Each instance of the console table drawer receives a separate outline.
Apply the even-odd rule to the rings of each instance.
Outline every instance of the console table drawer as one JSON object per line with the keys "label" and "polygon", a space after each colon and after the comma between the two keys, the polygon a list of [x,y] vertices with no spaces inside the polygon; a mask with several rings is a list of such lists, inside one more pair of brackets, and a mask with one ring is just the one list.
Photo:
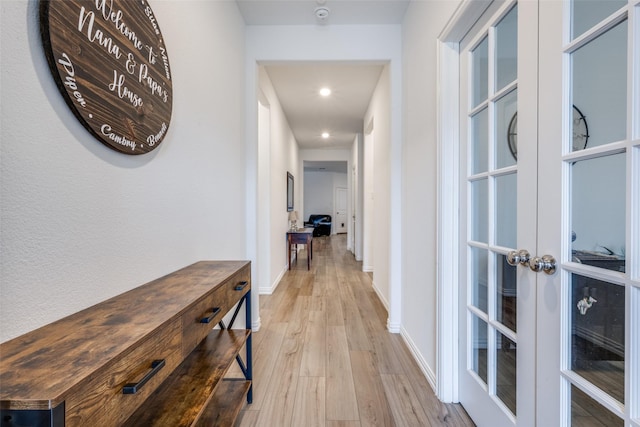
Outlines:
{"label": "console table drawer", "polygon": [[309,236],[305,234],[301,234],[291,233],[293,234],[289,234],[289,243],[294,244],[307,244],[310,240]]}
{"label": "console table drawer", "polygon": [[[182,362],[181,349],[181,326],[179,320],[175,319],[146,339],[129,354],[107,365],[69,395],[65,401],[66,411],[66,426],[120,426],[170,374]],[[132,394],[125,394],[122,389],[128,384],[141,384],[128,390]],[[164,366],[153,369],[152,365],[155,360],[164,360]],[[141,383],[146,375],[148,379],[144,384]]]}
{"label": "console table drawer", "polygon": [[[223,283],[215,290],[216,294],[219,292],[225,296],[220,295],[224,302],[225,312],[230,311],[237,302],[251,289],[250,266],[247,265],[236,273]],[[205,335],[200,338],[204,338]]]}
{"label": "console table drawer", "polygon": [[182,316],[182,351],[183,357],[186,357],[209,333],[223,317],[229,309],[227,301],[227,293],[224,288],[219,287],[206,296],[185,313]]}
{"label": "console table drawer", "polygon": [[183,356],[186,357],[209,333],[229,311],[251,288],[250,281],[250,268],[247,266],[239,271],[203,298],[185,313],[182,316],[182,332],[183,336],[182,348]]}

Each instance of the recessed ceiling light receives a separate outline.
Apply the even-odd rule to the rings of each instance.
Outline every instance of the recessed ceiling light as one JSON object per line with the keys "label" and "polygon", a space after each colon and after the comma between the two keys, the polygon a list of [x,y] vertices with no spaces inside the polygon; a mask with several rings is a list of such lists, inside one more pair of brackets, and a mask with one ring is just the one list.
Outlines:
{"label": "recessed ceiling light", "polygon": [[326,97],[330,95],[331,93],[331,89],[324,87],[326,88],[322,88],[319,92],[321,96]]}
{"label": "recessed ceiling light", "polygon": [[330,135],[328,132],[323,132],[321,136],[323,137],[321,138],[328,139]]}

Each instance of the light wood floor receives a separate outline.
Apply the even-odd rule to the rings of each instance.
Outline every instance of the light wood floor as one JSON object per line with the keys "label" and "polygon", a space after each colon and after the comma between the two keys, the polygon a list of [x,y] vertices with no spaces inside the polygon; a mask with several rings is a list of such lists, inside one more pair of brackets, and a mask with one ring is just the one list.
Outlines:
{"label": "light wood floor", "polygon": [[440,403],[398,334],[390,334],[386,329],[387,313],[373,290],[370,275],[361,272],[361,266],[346,249],[346,235],[315,238],[311,272],[307,270],[305,250],[299,254],[300,260],[284,277],[272,296],[260,295],[261,330],[253,335],[254,373],[254,402],[243,409],[236,426],[300,427],[315,426],[339,427],[394,426],[474,426],[461,406]]}

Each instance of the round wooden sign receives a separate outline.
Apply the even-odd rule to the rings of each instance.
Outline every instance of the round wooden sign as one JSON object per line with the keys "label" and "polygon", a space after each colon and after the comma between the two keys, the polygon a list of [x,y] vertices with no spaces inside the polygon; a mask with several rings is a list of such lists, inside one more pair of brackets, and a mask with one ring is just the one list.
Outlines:
{"label": "round wooden sign", "polygon": [[154,13],[146,0],[40,0],[40,25],[44,48],[52,74],[66,102],[80,121],[96,138],[109,147],[125,154],[144,154],[156,148],[164,138],[169,127],[172,111],[172,85],[168,54]]}

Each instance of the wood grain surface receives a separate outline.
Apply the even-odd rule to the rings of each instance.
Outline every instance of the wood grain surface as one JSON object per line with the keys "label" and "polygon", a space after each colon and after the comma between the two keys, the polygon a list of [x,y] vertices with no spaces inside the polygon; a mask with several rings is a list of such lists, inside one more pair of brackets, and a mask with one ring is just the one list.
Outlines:
{"label": "wood grain surface", "polygon": [[[166,381],[152,394],[144,405],[123,424],[124,427],[150,426],[164,426],[181,427],[190,426],[192,422],[200,417],[200,413],[207,403],[218,385],[222,385],[221,380],[235,357],[241,350],[250,334],[250,330],[213,330],[209,335],[184,361],[178,368],[173,376]],[[224,399],[216,389],[216,400]],[[216,418],[211,412],[214,408],[208,412],[208,417]],[[229,391],[224,385],[221,394]],[[236,405],[240,409],[243,405]]]}
{"label": "wood grain surface", "polygon": [[43,45],[53,77],[66,103],[84,127],[103,144],[117,151],[128,154],[144,154],[158,147],[166,135],[170,124],[172,112],[172,82],[168,55],[158,22],[147,0],[42,0],[40,4],[40,27]]}
{"label": "wood grain surface", "polygon": [[427,380],[399,334],[391,334],[386,330],[387,313],[372,286],[371,276],[361,271],[362,267],[346,249],[346,235],[314,238],[314,261],[309,272],[304,262],[287,271],[273,295],[260,295],[261,330],[254,334],[254,404],[245,406],[235,426],[239,427],[258,426],[298,427],[303,426],[354,427],[374,426],[469,427],[474,425],[460,405],[443,404],[435,396]]}
{"label": "wood grain surface", "polygon": [[[89,383],[92,377],[108,368],[109,364],[126,356],[143,343],[153,341],[153,333],[162,325],[169,325],[179,320],[186,310],[205,295],[223,284],[240,269],[250,270],[250,264],[246,261],[202,261],[103,302],[24,335],[0,344],[0,409],[46,409],[55,407]],[[130,379],[110,377],[109,381],[127,383]],[[169,340],[164,344],[171,348],[173,341]]]}

